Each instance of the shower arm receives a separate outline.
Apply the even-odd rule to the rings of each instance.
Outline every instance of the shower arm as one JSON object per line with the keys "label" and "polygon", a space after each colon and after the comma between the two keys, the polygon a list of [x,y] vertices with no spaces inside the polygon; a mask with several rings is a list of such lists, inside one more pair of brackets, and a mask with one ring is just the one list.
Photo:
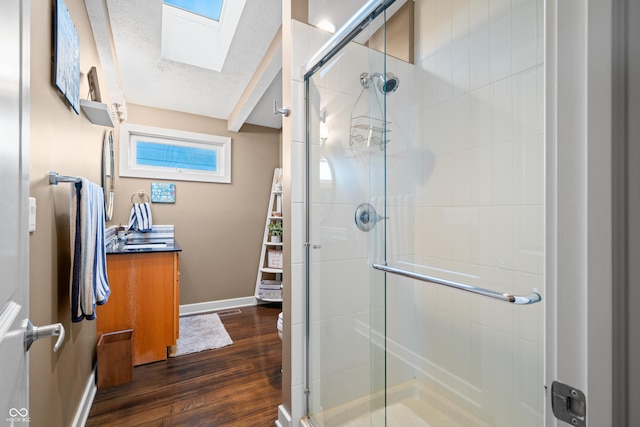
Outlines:
{"label": "shower arm", "polygon": [[538,303],[542,298],[540,294],[536,292],[525,296],[513,295],[506,293],[501,293],[487,289],[459,283],[429,276],[424,275],[417,273],[388,266],[384,264],[373,263],[372,267],[378,270],[398,275],[426,282],[445,286],[453,288],[494,299],[518,305],[524,305]]}

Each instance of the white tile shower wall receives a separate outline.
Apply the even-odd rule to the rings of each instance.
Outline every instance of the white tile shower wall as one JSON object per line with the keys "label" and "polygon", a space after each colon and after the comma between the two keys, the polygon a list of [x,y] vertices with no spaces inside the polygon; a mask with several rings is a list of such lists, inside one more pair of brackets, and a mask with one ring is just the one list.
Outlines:
{"label": "white tile shower wall", "polygon": [[[431,267],[420,270],[427,274],[507,292],[529,294],[535,287],[543,292],[543,187],[544,167],[542,111],[543,82],[542,45],[542,2],[538,0],[425,0],[416,3],[417,35],[416,66],[413,71],[391,58],[386,68],[401,77],[400,92],[388,97],[388,119],[393,122],[387,167],[390,214],[387,252],[394,261]],[[406,365],[413,366],[413,374],[449,400],[460,403],[491,426],[542,425],[543,305],[513,306],[448,289],[391,279],[387,298],[388,340],[393,351],[389,364],[390,377],[401,383],[408,375]],[[423,94],[416,103],[392,99],[404,89]],[[408,176],[419,176],[413,191],[408,185]],[[414,208],[415,220],[401,213]],[[506,407],[519,409],[502,411]]]}

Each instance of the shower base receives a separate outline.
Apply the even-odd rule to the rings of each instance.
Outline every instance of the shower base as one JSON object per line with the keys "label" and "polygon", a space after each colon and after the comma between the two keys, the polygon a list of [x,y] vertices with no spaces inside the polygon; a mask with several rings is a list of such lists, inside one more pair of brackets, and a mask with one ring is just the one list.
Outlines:
{"label": "shower base", "polygon": [[[388,425],[396,427],[490,427],[490,425],[456,405],[437,392],[427,387],[416,380],[412,380],[389,389],[387,394],[388,404],[386,409]],[[372,404],[370,398],[362,398],[324,411],[321,417],[321,426],[328,427],[358,427],[385,426],[385,411],[383,405],[379,405],[371,412]],[[375,402],[383,402],[382,395],[373,397]]]}

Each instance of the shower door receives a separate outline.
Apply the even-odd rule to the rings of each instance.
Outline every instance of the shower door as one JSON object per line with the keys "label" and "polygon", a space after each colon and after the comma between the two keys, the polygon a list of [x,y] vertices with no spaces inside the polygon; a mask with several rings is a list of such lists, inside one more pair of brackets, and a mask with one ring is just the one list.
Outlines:
{"label": "shower door", "polygon": [[[386,58],[381,52],[353,41],[306,82],[308,114],[308,273],[308,287],[307,410],[310,420],[317,426],[384,425],[384,362],[384,276],[373,274],[372,261],[384,259],[385,222],[373,215],[384,216],[385,203],[384,142],[387,136],[384,117],[385,93],[377,88],[383,83]],[[384,32],[384,17],[379,17],[366,31],[365,40],[376,31]],[[359,219],[364,232],[356,225],[356,215]]]}
{"label": "shower door", "polygon": [[[316,426],[543,426],[543,287],[544,183],[542,1],[493,2],[483,9],[474,3],[415,2],[416,57],[413,65],[369,47],[376,43],[350,43],[307,80],[308,147],[307,372],[307,414]],[[374,24],[364,40],[376,32]]]}
{"label": "shower door", "polygon": [[541,0],[516,2],[491,2],[484,9],[477,3],[417,2],[415,19],[418,24],[415,66],[389,57],[385,68],[399,76],[401,85],[396,94],[387,96],[386,122],[391,123],[385,154],[385,209],[386,223],[385,259],[377,261],[375,276],[385,276],[385,347],[386,365],[385,380],[387,425],[428,426],[542,426],[544,397],[543,374],[544,349],[542,296],[544,289],[544,195],[543,62],[542,5]]}

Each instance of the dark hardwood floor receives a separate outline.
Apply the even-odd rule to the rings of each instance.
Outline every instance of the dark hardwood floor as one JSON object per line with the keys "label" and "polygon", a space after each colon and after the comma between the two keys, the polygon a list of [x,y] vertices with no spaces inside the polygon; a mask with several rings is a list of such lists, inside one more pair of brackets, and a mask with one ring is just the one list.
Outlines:
{"label": "dark hardwood floor", "polygon": [[233,342],[231,346],[173,358],[160,362],[135,367],[132,382],[99,390],[94,400],[86,426],[205,426],[262,427],[273,426],[277,418],[277,406],[282,403],[281,394],[281,344],[276,327],[277,317],[281,309],[279,304],[240,308],[220,312],[220,317]]}

